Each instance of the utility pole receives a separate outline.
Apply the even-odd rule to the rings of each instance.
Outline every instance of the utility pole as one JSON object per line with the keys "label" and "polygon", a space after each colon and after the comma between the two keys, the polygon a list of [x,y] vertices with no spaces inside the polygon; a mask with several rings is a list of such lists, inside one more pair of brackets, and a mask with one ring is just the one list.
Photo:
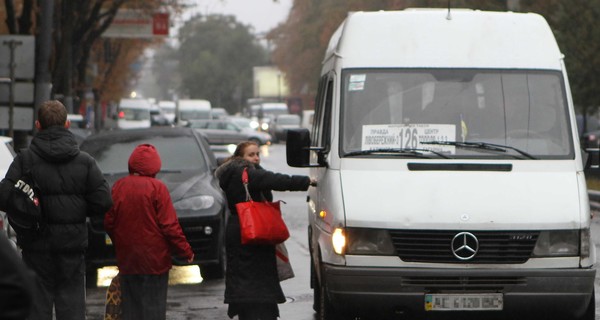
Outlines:
{"label": "utility pole", "polygon": [[15,60],[14,55],[16,47],[22,44],[22,41],[16,40],[5,40],[2,45],[8,45],[10,53],[9,68],[9,117],[8,121],[9,125],[9,131],[8,133],[9,137],[14,138],[14,94],[15,72]]}
{"label": "utility pole", "polygon": [[49,64],[51,52],[53,27],[54,7],[54,0],[38,0],[38,5],[40,9],[37,19],[37,34],[35,42],[35,83],[34,106],[34,120],[37,116],[37,112],[42,103],[50,99],[51,85],[51,77],[49,69]]}

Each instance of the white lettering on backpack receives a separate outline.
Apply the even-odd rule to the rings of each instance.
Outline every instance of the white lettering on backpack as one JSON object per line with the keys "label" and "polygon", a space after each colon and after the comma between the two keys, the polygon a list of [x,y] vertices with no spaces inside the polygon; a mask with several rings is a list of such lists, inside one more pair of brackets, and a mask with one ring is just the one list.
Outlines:
{"label": "white lettering on backpack", "polygon": [[36,206],[38,205],[38,201],[35,195],[33,188],[32,188],[25,182],[19,179],[15,185],[15,188],[19,189],[23,192],[34,202]]}

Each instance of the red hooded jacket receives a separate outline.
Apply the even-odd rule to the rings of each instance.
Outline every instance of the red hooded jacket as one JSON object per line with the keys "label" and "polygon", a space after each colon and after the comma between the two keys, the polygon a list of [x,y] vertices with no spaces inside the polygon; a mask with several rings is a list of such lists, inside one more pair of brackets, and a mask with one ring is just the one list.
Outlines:
{"label": "red hooded jacket", "polygon": [[167,187],[159,180],[154,177],[160,171],[161,163],[160,157],[154,146],[147,144],[136,146],[129,159],[129,176],[119,179],[112,188],[113,205],[106,215],[104,222],[105,229],[110,236],[115,246],[118,267],[121,274],[161,274],[167,272],[172,266],[172,254],[189,260],[193,257],[192,249],[187,241],[179,223]]}

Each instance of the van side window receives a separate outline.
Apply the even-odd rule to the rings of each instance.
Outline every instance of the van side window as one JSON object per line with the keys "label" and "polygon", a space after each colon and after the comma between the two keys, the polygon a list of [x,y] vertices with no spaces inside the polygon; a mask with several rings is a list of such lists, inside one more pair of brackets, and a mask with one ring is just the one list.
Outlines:
{"label": "van side window", "polygon": [[312,145],[323,147],[327,150],[329,150],[331,122],[331,116],[334,82],[332,77],[326,75],[321,79],[315,107],[315,112],[312,135]]}

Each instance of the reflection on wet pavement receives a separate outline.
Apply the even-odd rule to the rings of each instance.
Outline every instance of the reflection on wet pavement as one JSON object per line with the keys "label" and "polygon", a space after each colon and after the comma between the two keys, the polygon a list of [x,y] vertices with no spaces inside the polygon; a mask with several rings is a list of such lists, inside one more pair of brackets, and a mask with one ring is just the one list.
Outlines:
{"label": "reflection on wet pavement", "polygon": [[[173,266],[170,272],[169,277],[169,285],[182,284],[196,284],[202,282],[202,278],[200,274],[199,266]],[[108,287],[113,277],[117,275],[119,269],[115,266],[110,266],[98,269],[98,287]]]}

